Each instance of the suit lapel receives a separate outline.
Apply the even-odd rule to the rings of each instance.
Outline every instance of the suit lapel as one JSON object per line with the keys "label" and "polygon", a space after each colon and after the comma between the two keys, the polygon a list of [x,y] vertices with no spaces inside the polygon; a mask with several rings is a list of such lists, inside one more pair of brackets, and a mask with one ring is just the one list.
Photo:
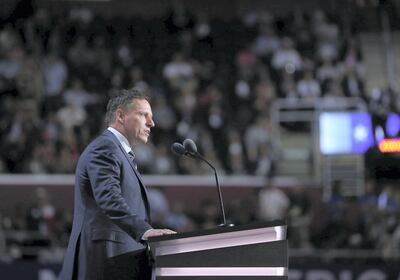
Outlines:
{"label": "suit lapel", "polygon": [[141,178],[140,174],[135,167],[133,163],[119,141],[118,140],[109,130],[107,130],[103,133],[108,137],[109,137],[118,145],[122,152],[122,153],[129,163],[133,171],[139,182],[140,187],[146,209],[148,219],[149,219],[150,222],[150,206],[149,206],[147,190]]}
{"label": "suit lapel", "polygon": [[138,179],[143,197],[145,205],[148,218],[150,219],[150,209],[149,205],[148,200],[147,190],[141,178],[141,176],[139,172],[135,167],[132,161],[129,157],[129,156],[124,149],[120,143],[118,143],[120,148],[122,151],[125,157],[129,163],[133,171]]}

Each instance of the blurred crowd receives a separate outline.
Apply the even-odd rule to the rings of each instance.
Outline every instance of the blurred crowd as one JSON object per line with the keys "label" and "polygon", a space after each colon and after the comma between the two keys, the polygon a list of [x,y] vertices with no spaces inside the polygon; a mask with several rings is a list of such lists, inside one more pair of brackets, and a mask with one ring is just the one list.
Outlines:
{"label": "blurred crowd", "polygon": [[[205,165],[171,156],[169,148],[173,142],[191,138],[197,142],[201,153],[222,173],[259,175],[270,178],[279,157],[277,145],[271,132],[270,109],[275,99],[282,98],[295,102],[302,100],[332,102],[344,97],[358,97],[366,101],[373,113],[383,117],[389,111],[399,111],[400,101],[390,89],[366,94],[365,86],[366,72],[357,31],[341,22],[333,15],[317,10],[306,13],[298,11],[290,15],[278,17],[266,11],[251,11],[239,18],[228,20],[209,18],[204,14],[193,14],[177,3],[164,17],[151,19],[135,18],[104,18],[84,8],[70,9],[67,14],[53,14],[41,9],[0,26],[0,173],[73,173],[79,154],[93,137],[104,129],[104,114],[107,101],[118,89],[134,87],[151,95],[156,128],[152,131],[151,144],[135,149],[140,171],[145,174],[203,174],[209,172]],[[289,240],[293,248],[336,248],[379,249],[389,255],[400,251],[399,194],[393,186],[374,186],[361,198],[346,199],[336,192],[328,202],[319,204],[299,188],[288,193],[276,188],[267,180],[266,186],[254,195],[254,201],[229,201],[228,208],[233,223],[242,224],[257,220],[287,219],[289,226]],[[34,230],[49,238],[49,244],[65,246],[70,228],[72,215],[68,211],[60,213],[48,200],[45,191],[38,190],[35,205],[28,209],[17,210],[14,217],[2,217],[2,227],[6,230]],[[181,203],[169,204],[161,189],[151,189],[154,222],[181,231],[211,227],[219,223],[219,211],[214,201],[204,201],[197,213],[187,213]]]}
{"label": "blurred crowd", "polygon": [[[280,188],[275,185],[273,179],[269,178],[261,189],[255,189],[252,194],[236,199],[225,200],[227,222],[237,225],[243,225],[258,221],[283,220],[287,222],[289,247],[293,250],[297,249],[312,255],[315,250],[345,250],[350,258],[352,252],[359,250],[371,250],[371,257],[400,258],[400,192],[397,185],[391,182],[379,183],[373,180],[367,180],[365,194],[359,197],[345,197],[340,194],[340,181],[334,184],[333,193],[329,200],[322,201],[318,189],[292,188]],[[52,202],[52,198],[44,188],[37,188],[30,198],[10,216],[2,216],[0,227],[0,258],[32,258],[47,262],[61,262],[72,225],[72,209],[64,210],[60,209]],[[176,199],[171,200],[166,195],[163,188],[150,187],[147,192],[152,208],[152,224],[156,227],[168,227],[180,232],[214,228],[222,223],[219,205],[213,197],[203,199],[195,209],[189,210],[187,202]]]}
{"label": "blurred crowd", "polygon": [[107,100],[119,89],[134,87],[151,94],[156,128],[152,131],[152,144],[136,150],[142,173],[167,174],[174,173],[201,174],[207,172],[204,166],[170,157],[169,144],[189,137],[198,142],[200,151],[224,173],[266,175],[270,172],[277,157],[277,144],[271,134],[270,108],[276,98],[312,100],[323,98],[327,103],[341,97],[354,97],[369,98],[365,93],[365,70],[357,32],[321,10],[305,13],[298,11],[285,17],[278,17],[266,11],[254,11],[232,20],[211,19],[204,14],[192,14],[177,2],[164,17],[152,19],[132,18],[104,18],[85,8],[70,9],[67,14],[52,14],[41,8],[31,15],[11,21],[0,27],[0,134],[0,171],[6,173],[72,173],[80,153],[90,140],[104,128],[103,119]]}

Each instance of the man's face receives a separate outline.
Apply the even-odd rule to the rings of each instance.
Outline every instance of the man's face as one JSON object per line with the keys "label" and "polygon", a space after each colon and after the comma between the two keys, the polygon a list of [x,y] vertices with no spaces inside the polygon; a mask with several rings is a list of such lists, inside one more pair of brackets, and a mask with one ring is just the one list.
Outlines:
{"label": "man's face", "polygon": [[126,111],[121,111],[119,120],[120,119],[123,130],[123,132],[131,145],[134,145],[143,143],[147,143],[151,128],[155,125],[153,120],[153,116],[151,107],[148,101],[144,99],[134,99],[128,107]]}

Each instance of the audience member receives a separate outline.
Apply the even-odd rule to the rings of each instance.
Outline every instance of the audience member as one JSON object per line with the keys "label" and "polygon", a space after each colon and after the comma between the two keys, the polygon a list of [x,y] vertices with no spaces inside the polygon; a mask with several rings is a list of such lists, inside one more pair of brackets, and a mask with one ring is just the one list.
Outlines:
{"label": "audience member", "polygon": [[271,178],[267,178],[264,187],[260,191],[258,195],[258,215],[259,219],[268,221],[275,220],[286,220],[290,206],[290,201],[287,195],[280,189],[273,185]]}

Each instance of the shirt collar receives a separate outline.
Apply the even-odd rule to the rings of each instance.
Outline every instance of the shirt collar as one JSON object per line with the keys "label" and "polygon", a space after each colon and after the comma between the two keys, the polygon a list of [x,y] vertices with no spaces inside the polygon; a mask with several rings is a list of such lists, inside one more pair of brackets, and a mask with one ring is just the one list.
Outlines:
{"label": "shirt collar", "polygon": [[118,140],[119,141],[126,152],[127,153],[128,153],[133,150],[132,149],[130,145],[128,140],[127,139],[124,135],[114,128],[112,127],[108,127],[107,129],[115,135]]}

